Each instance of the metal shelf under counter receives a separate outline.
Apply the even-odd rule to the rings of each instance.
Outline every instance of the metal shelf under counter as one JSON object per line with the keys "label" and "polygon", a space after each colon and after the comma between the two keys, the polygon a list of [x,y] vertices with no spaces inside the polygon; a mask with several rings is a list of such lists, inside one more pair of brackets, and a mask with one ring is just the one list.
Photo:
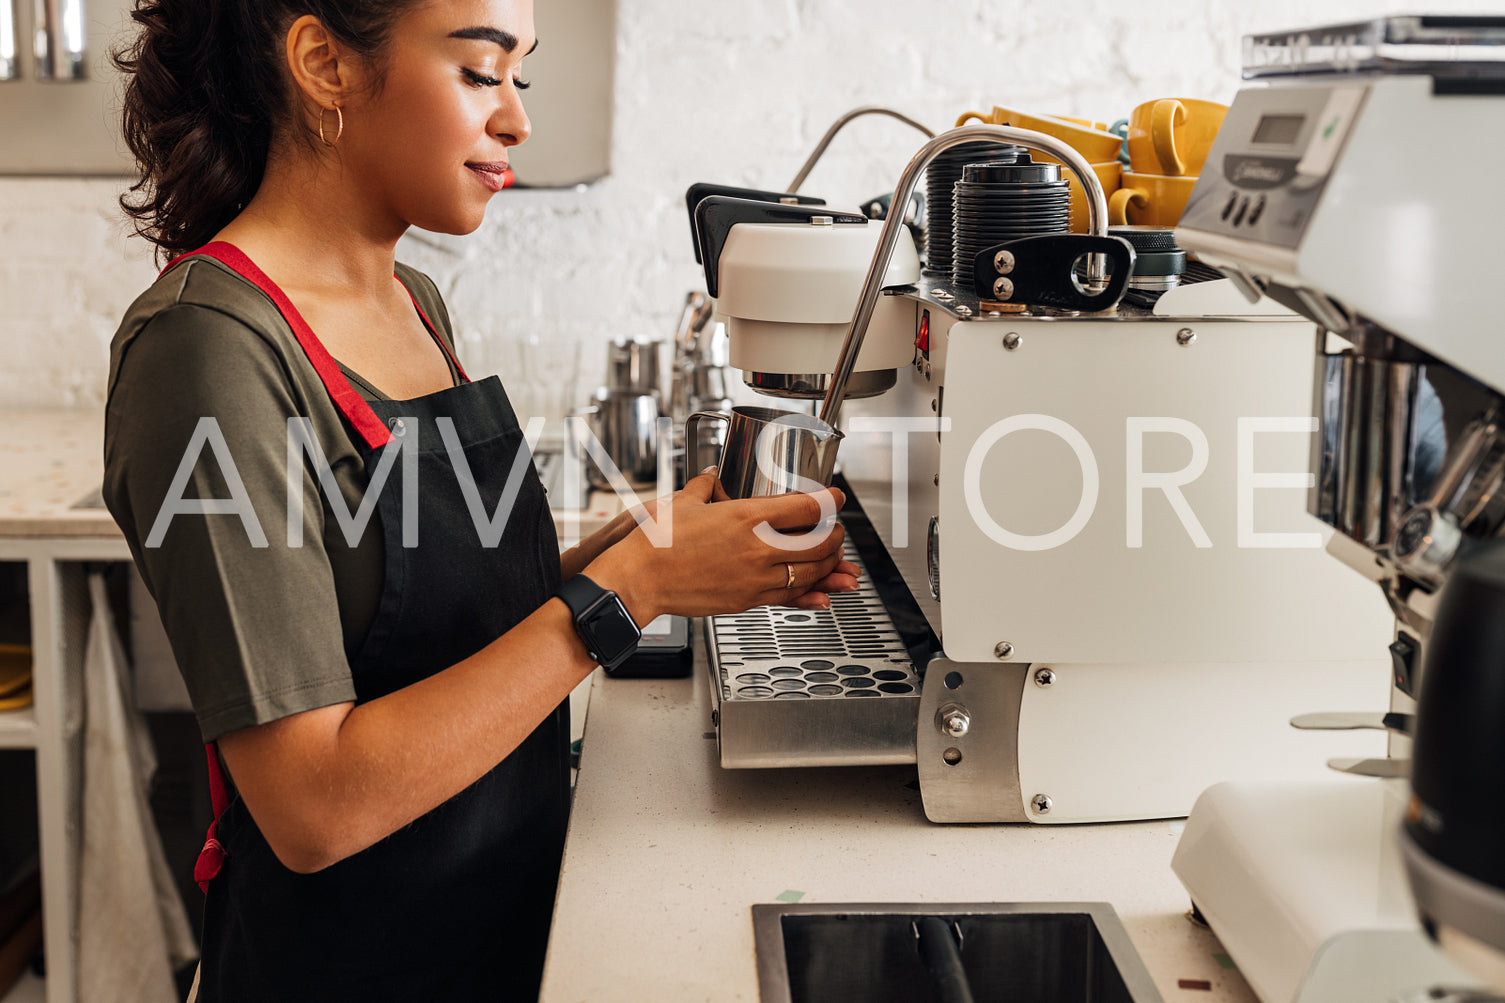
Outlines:
{"label": "metal shelf under counter", "polygon": [[697,666],[688,679],[638,680],[595,676],[541,999],[545,1001],[757,1000],[759,996],[751,906],[756,903],[1108,902],[1115,908],[1164,999],[1251,1003],[1255,999],[1213,935],[1187,918],[1189,899],[1169,867],[1181,828],[1180,821],[1070,826],[936,825],[925,820],[914,766],[722,770],[718,763],[704,655],[697,643]]}

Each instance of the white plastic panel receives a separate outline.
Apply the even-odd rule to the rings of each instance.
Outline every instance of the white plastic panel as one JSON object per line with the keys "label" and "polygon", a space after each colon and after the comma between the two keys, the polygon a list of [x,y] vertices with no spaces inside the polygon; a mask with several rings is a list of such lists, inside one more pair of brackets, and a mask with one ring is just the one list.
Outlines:
{"label": "white plastic panel", "polygon": [[[989,661],[999,641],[1011,643],[1014,661],[1088,663],[1296,663],[1373,659],[1380,675],[1394,624],[1379,590],[1322,550],[1329,531],[1305,511],[1311,440],[1314,327],[1304,321],[1153,320],[1143,322],[1072,320],[956,324],[948,334],[943,411],[951,426],[942,441],[940,511],[943,645],[957,661]],[[1166,489],[1136,489],[1140,472],[1168,474],[1187,469],[1179,514]],[[1064,526],[1053,545],[1031,550],[995,538],[1001,528],[1035,547]],[[1010,329],[1023,337],[1016,350],[1002,347]],[[1051,427],[1009,432],[1000,422]],[[1196,335],[1189,345],[1177,339],[1182,327]],[[1132,463],[1131,444],[1138,441],[1144,455]],[[1134,501],[1141,502],[1142,519],[1130,520]]]}
{"label": "white plastic panel", "polygon": [[[1027,683],[1022,694],[1018,735],[1018,767],[1021,798],[1027,806],[1036,794],[1051,797],[1051,812],[1031,815],[1035,822],[1056,823],[1185,816],[1203,790],[1219,781],[1320,780],[1334,775],[1324,764],[1332,756],[1384,757],[1386,736],[1380,731],[1315,732],[1292,729],[1290,718],[1315,709],[1371,712],[1377,716],[1388,710],[1390,681],[1384,667],[1373,660],[1322,663],[1126,664],[1049,664],[1055,681],[1048,687]],[[1031,676],[1046,666],[1035,664]]]}

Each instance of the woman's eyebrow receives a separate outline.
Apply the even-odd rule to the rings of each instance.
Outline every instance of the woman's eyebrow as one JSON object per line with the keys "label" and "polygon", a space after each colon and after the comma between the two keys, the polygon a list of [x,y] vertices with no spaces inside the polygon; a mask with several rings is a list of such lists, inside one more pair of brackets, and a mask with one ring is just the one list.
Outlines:
{"label": "woman's eyebrow", "polygon": [[[470,39],[490,41],[496,44],[509,54],[515,51],[519,43],[517,37],[507,31],[491,27],[478,26],[460,29],[450,33],[448,37],[462,39]],[[536,39],[533,45],[528,51],[528,55],[537,47],[538,43]]]}

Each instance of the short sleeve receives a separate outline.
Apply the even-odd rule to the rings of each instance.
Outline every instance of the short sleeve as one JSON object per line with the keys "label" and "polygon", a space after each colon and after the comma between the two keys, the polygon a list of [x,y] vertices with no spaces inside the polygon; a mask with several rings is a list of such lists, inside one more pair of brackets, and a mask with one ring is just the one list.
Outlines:
{"label": "short sleeve", "polygon": [[[355,699],[317,479],[308,463],[299,462],[289,474],[287,420],[325,408],[290,372],[286,358],[265,336],[233,316],[203,305],[177,304],[157,312],[130,337],[117,339],[106,419],[104,498],[122,529],[162,618],[206,742],[228,732],[315,708]],[[346,436],[342,427],[325,416],[314,423],[333,464],[349,467],[357,454],[329,447]],[[303,501],[302,540],[290,542],[287,517],[289,477]],[[227,499],[237,511],[189,513],[193,499]]]}

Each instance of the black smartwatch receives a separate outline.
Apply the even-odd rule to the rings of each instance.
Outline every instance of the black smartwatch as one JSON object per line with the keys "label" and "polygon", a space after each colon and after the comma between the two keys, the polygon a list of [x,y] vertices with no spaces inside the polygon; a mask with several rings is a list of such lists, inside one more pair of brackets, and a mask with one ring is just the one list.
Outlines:
{"label": "black smartwatch", "polygon": [[616,593],[602,588],[583,574],[576,574],[562,585],[556,594],[569,608],[573,616],[575,629],[593,660],[609,671],[615,669],[636,651],[641,637],[641,631]]}

